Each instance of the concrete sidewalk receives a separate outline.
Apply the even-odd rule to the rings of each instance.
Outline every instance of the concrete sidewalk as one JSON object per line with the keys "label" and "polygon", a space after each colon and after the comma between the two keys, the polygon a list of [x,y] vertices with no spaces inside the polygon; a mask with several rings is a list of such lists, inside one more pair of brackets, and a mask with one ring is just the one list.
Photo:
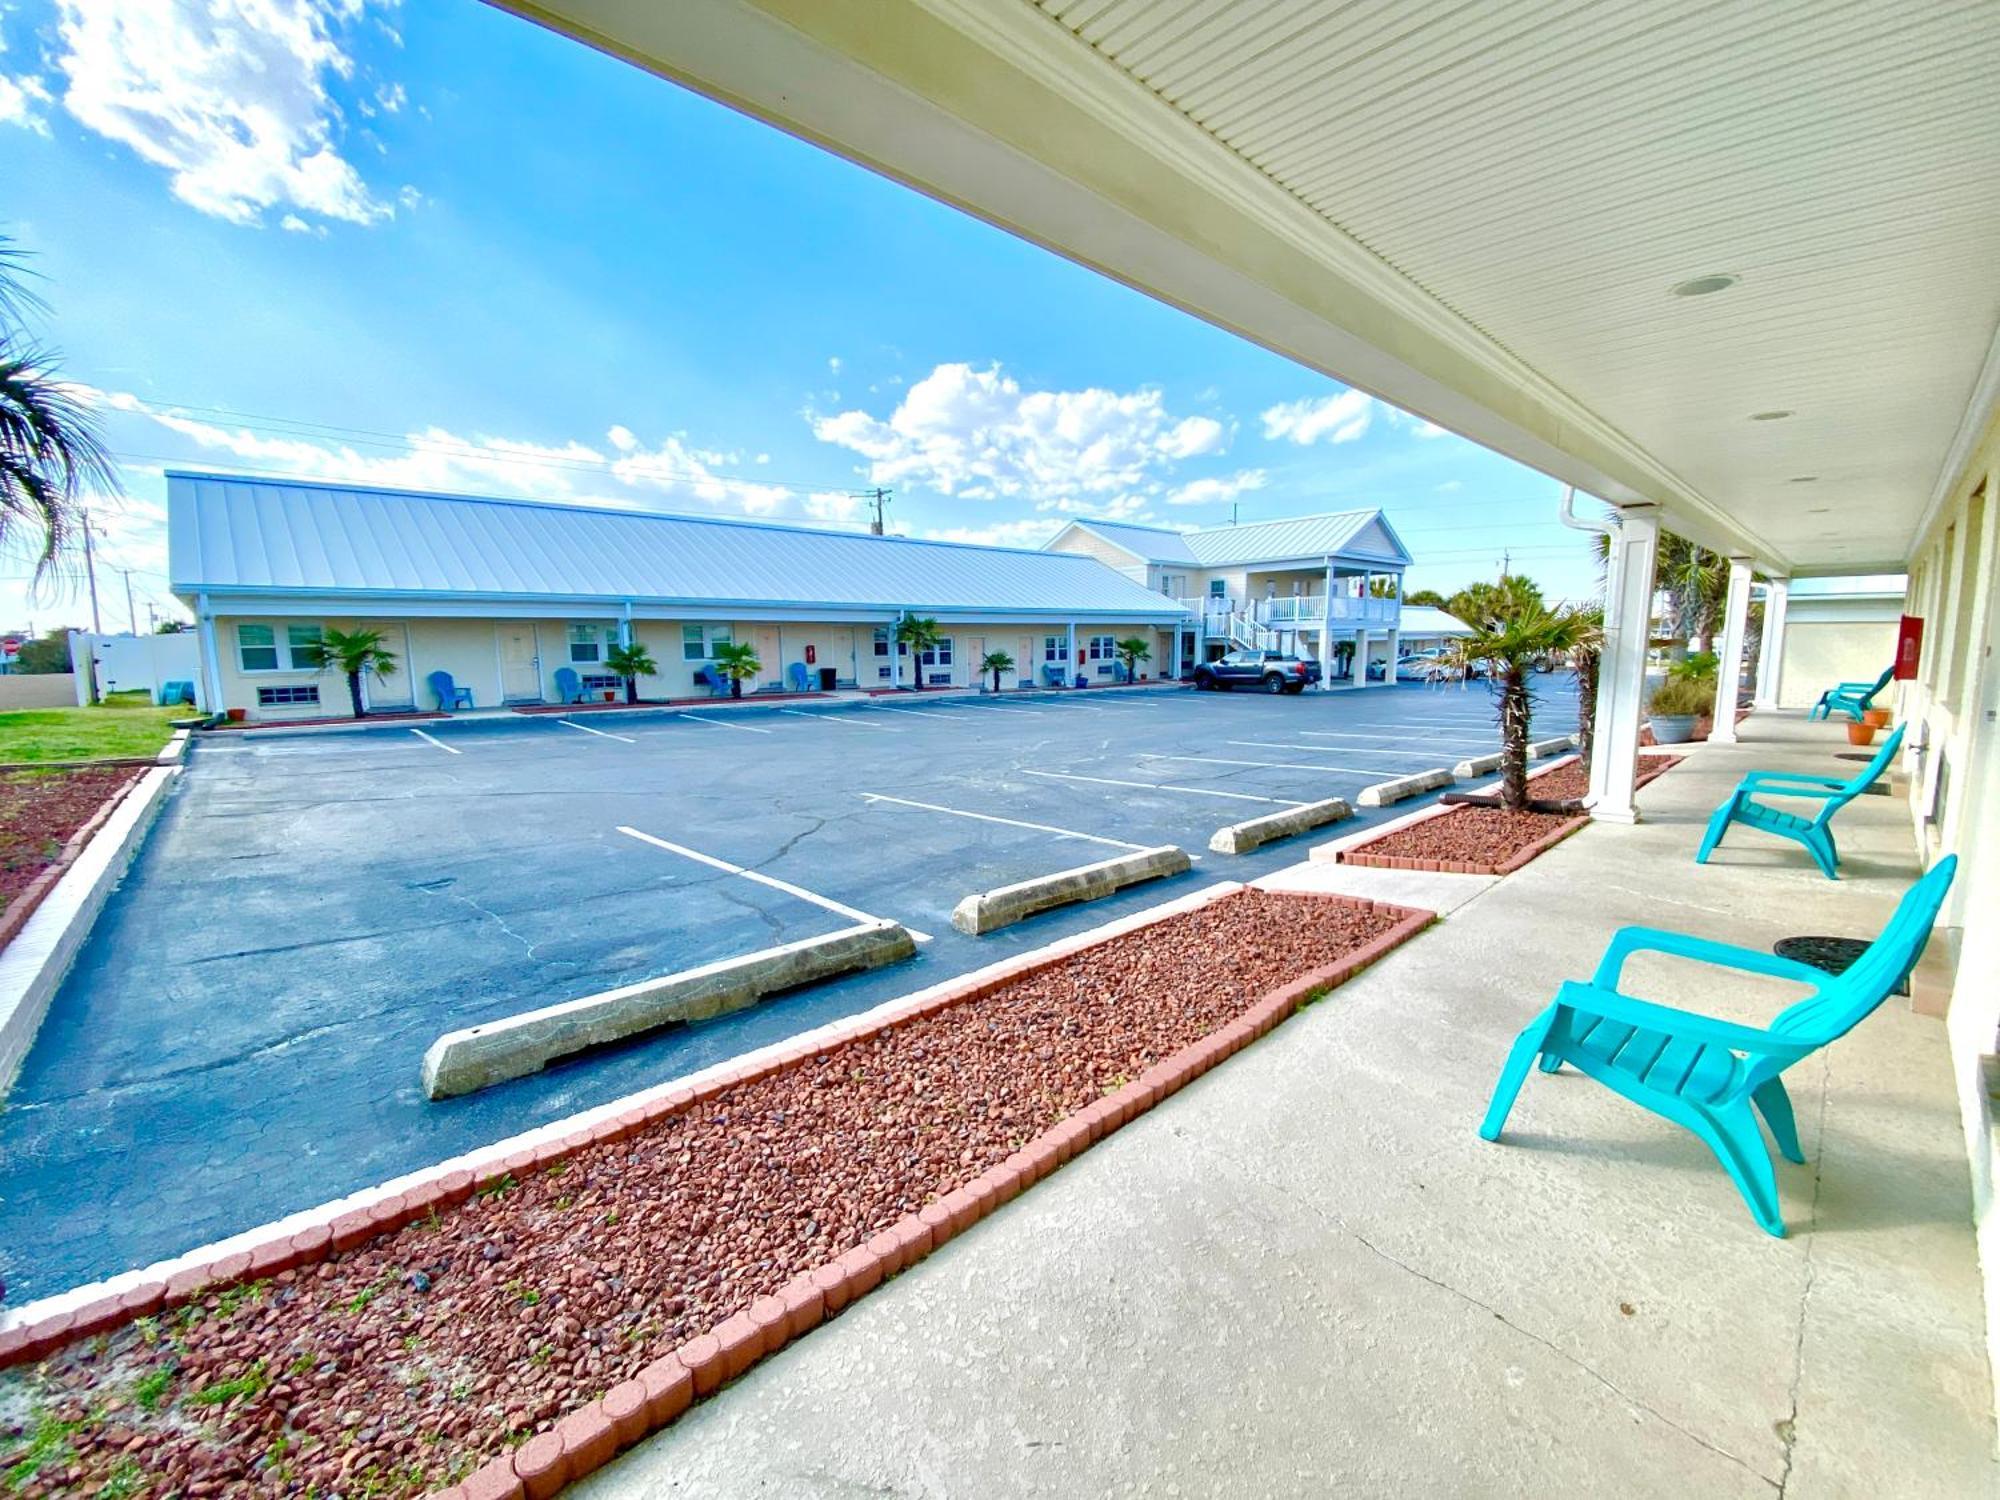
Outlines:
{"label": "concrete sidewalk", "polygon": [[[1637,921],[1758,946],[1795,933],[1873,933],[1916,868],[1902,803],[1863,797],[1843,813],[1844,880],[1823,881],[1797,846],[1741,832],[1703,869],[1691,863],[1703,820],[1745,768],[1845,771],[1838,728],[1759,714],[1734,747],[1708,746],[1642,793],[1643,824],[1589,829],[1460,905],[1452,917],[585,1482],[578,1496],[1232,1494],[1978,1495],[1994,1492],[1992,1407],[1963,1148],[1941,1024],[1896,1001],[1789,1075],[1809,1164],[1778,1166],[1790,1238],[1766,1237],[1700,1143],[1575,1074],[1530,1076],[1501,1145],[1474,1132],[1509,1043],[1564,978],[1588,975],[1612,928]],[[1652,958],[1627,968],[1629,991],[1756,1022],[1798,991]]]}

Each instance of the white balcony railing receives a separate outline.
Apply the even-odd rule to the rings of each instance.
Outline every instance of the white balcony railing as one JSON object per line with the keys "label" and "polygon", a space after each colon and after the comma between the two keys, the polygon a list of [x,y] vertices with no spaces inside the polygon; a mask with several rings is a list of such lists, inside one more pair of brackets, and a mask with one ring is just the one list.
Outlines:
{"label": "white balcony railing", "polygon": [[1368,597],[1306,595],[1254,600],[1242,606],[1230,599],[1208,596],[1201,601],[1200,608],[1207,635],[1229,637],[1233,620],[1239,631],[1245,621],[1286,630],[1301,627],[1312,628],[1327,620],[1335,629],[1394,628],[1400,620],[1400,600]]}

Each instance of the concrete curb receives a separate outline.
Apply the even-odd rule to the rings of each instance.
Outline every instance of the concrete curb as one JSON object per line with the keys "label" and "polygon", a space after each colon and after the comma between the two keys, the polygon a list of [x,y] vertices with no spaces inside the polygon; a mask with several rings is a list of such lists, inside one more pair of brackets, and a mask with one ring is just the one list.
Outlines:
{"label": "concrete curb", "polygon": [[753,1005],[767,995],[859,969],[871,969],[914,956],[915,941],[902,925],[885,920],[862,924],[451,1032],[438,1037],[424,1053],[421,1075],[426,1096],[433,1100],[453,1097],[533,1073],[559,1057],[676,1023],[699,1021]]}
{"label": "concrete curb", "polygon": [[954,908],[951,919],[954,929],[974,937],[1008,926],[1051,907],[1105,897],[1131,884],[1186,872],[1192,865],[1187,853],[1175,846],[1157,846],[965,897]]}
{"label": "concrete curb", "polygon": [[157,765],[74,835],[68,848],[77,850],[0,951],[0,1101],[12,1085],[53,998],[102,907],[140,847],[174,778],[180,773],[179,765]]}
{"label": "concrete curb", "polygon": [[1461,760],[1453,769],[1455,780],[1464,781],[1482,778],[1499,770],[1504,756],[1498,751],[1489,754]]}
{"label": "concrete curb", "polygon": [[[1283,1022],[1308,998],[1342,983],[1436,921],[1429,911],[1343,897],[1295,895],[1390,913],[1399,918],[1388,933],[1267,993],[1237,1016],[1021,1146],[1010,1158],[837,1257],[675,1349],[508,1454],[494,1458],[441,1497],[548,1497],[677,1417],[689,1406],[952,1239],[1058,1167]],[[484,1186],[550,1166],[588,1145],[624,1140],[735,1085],[768,1076],[912,1017],[974,1000],[1001,984],[1142,926],[1197,908],[1243,888],[1229,883],[1116,923],[1089,942],[1071,940],[944,985],[877,1010],[864,1025],[846,1021],[768,1049],[756,1065],[725,1065],[696,1090],[677,1083],[650,1091],[646,1105],[593,1111],[594,1128],[575,1128],[584,1115],[540,1131],[541,1145],[492,1158],[483,1171],[432,1169],[423,1184],[289,1236],[192,1264],[163,1282],[129,1275],[57,1299],[24,1310],[0,1337],[0,1367],[39,1359],[68,1344],[197,1299],[217,1285],[263,1278],[326,1260],[438,1210],[462,1203]]]}
{"label": "concrete curb", "polygon": [[1371,785],[1363,789],[1357,799],[1358,805],[1365,807],[1380,807],[1449,785],[1454,781],[1452,771],[1439,767]]}
{"label": "concrete curb", "polygon": [[1211,837],[1207,847],[1213,852],[1228,854],[1245,854],[1267,843],[1352,817],[1353,810],[1343,798],[1331,798],[1269,814],[1218,829]]}
{"label": "concrete curb", "polygon": [[1578,738],[1573,733],[1529,744],[1528,751],[1530,759],[1537,759],[1567,751],[1575,747]]}

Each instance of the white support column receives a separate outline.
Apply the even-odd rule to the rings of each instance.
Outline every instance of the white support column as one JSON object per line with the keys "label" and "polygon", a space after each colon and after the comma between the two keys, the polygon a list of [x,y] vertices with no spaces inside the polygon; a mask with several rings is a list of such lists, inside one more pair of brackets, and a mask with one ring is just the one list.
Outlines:
{"label": "white support column", "polygon": [[1736,744],[1735,726],[1752,581],[1752,564],[1748,558],[1731,558],[1726,595],[1724,630],[1719,653],[1716,697],[1709,743]]}
{"label": "white support column", "polygon": [[1065,680],[1072,683],[1080,678],[1080,668],[1077,662],[1076,647],[1076,628],[1074,622],[1070,622],[1067,627],[1067,650],[1065,664]]}
{"label": "white support column", "polygon": [[1386,632],[1385,652],[1387,659],[1387,666],[1383,685],[1393,687],[1397,681],[1397,661],[1400,655],[1400,627],[1394,627]]}
{"label": "white support column", "polygon": [[1752,706],[1761,711],[1776,709],[1780,698],[1789,586],[1789,579],[1773,579],[1767,585],[1758,666]]}
{"label": "white support column", "polygon": [[223,701],[222,676],[220,668],[212,610],[208,594],[202,593],[197,596],[196,612],[203,680],[201,707],[209,714],[222,713],[227,706]]}
{"label": "white support column", "polygon": [[1318,657],[1321,673],[1320,690],[1324,692],[1333,690],[1332,677],[1334,658],[1331,625],[1336,578],[1334,564],[1329,557],[1325,572],[1318,644]]}
{"label": "white support column", "polygon": [[1639,821],[1633,798],[1641,715],[1644,707],[1654,573],[1659,533],[1658,511],[1650,507],[1623,509],[1620,528],[1613,534],[1607,573],[1604,643],[1601,659],[1588,800],[1592,816],[1601,821],[1629,824]]}
{"label": "white support column", "polygon": [[897,638],[897,628],[906,612],[899,612],[889,623],[888,653],[891,671],[890,686],[898,690],[902,685],[902,647]]}

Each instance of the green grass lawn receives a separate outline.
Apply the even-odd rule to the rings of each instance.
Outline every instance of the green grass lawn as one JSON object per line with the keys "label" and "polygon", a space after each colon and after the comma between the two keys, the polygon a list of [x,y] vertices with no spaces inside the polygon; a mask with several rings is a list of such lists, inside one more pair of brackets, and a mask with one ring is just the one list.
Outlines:
{"label": "green grass lawn", "polygon": [[122,695],[131,702],[115,700],[111,705],[97,707],[37,709],[0,712],[0,763],[152,756],[168,740],[168,719],[192,715],[190,708],[155,708],[146,703],[144,695]]}

